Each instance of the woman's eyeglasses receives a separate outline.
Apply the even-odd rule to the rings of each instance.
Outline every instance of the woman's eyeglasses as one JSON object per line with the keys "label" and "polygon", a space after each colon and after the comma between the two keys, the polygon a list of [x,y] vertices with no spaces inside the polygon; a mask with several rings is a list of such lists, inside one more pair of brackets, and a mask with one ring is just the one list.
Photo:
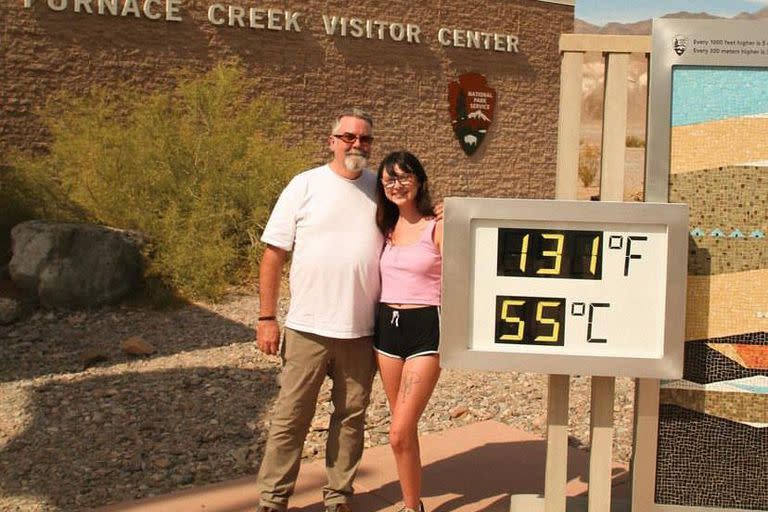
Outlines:
{"label": "woman's eyeglasses", "polygon": [[358,139],[361,145],[369,145],[374,141],[374,137],[370,135],[357,135],[347,132],[341,134],[333,134],[332,136],[338,139],[347,144],[353,144]]}
{"label": "woman's eyeglasses", "polygon": [[414,181],[412,175],[403,175],[401,176],[395,176],[390,179],[382,179],[382,183],[385,188],[389,189],[394,188],[396,184],[406,187],[410,185]]}

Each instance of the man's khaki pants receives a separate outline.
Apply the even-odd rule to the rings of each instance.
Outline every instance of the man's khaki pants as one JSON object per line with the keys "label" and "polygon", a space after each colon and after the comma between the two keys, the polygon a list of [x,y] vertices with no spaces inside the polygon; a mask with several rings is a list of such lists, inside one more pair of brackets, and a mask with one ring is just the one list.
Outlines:
{"label": "man's khaki pants", "polygon": [[261,505],[285,511],[295,486],[304,442],[314,414],[319,391],[326,374],[333,380],[332,399],[334,409],[331,417],[326,448],[326,467],[328,483],[323,489],[323,498],[326,505],[348,502],[353,494],[352,484],[362,455],[365,413],[369,400],[373,377],[375,373],[375,361],[371,337],[352,339],[337,339],[286,329],[282,350],[283,366],[280,378],[281,386],[271,421],[267,443],[258,478],[258,487]]}

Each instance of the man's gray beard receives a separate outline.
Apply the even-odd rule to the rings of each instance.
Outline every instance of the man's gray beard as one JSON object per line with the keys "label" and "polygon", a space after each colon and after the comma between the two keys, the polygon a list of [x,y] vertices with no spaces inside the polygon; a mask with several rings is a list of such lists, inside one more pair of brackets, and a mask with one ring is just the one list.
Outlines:
{"label": "man's gray beard", "polygon": [[351,172],[360,172],[364,170],[367,166],[368,162],[367,158],[361,155],[346,155],[344,159],[344,164],[346,169]]}

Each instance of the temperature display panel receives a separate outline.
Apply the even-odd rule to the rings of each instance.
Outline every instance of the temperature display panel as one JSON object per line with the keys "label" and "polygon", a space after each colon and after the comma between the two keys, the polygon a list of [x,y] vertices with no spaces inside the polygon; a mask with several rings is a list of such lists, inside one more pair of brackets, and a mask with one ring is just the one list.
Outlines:
{"label": "temperature display panel", "polygon": [[[471,223],[474,242],[475,267],[474,272],[475,286],[474,304],[483,306],[483,311],[476,311],[472,325],[476,348],[495,346],[495,350],[508,351],[562,352],[577,355],[599,354],[616,356],[631,349],[638,357],[660,357],[662,346],[642,342],[648,335],[663,339],[666,247],[666,227],[656,224],[647,226],[604,224],[604,230],[582,229],[574,222],[548,228],[506,226],[523,223],[509,221],[501,223],[478,218]],[[496,268],[479,263],[495,256]],[[492,323],[487,316],[494,311]]]}
{"label": "temperature display panel", "polygon": [[497,275],[506,276],[544,277],[582,279],[600,279],[602,266],[602,232],[588,231],[525,229],[499,228],[498,233]]}
{"label": "temperature display panel", "polygon": [[497,316],[495,330],[495,343],[524,344],[539,344],[547,346],[560,346],[564,344],[565,298],[554,298],[507,296],[496,296],[496,308]]}
{"label": "temperature display panel", "polygon": [[[673,378],[682,366],[687,210],[684,205],[450,198],[446,202],[441,339],[441,359],[446,367],[471,367],[495,370],[538,371],[553,373]],[[460,218],[455,219],[455,203],[467,206],[458,210]]]}

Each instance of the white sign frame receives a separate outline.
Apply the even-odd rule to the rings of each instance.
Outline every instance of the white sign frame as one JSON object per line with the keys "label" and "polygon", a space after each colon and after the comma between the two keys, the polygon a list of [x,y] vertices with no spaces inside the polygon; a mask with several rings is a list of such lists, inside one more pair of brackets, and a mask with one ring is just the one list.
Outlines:
{"label": "white sign frame", "polygon": [[[645,178],[645,196],[647,201],[663,201],[668,198],[669,190],[672,105],[672,80],[674,67],[698,66],[717,67],[747,67],[768,68],[768,46],[762,47],[763,54],[726,53],[708,54],[696,52],[697,40],[711,41],[711,38],[740,40],[751,39],[757,41],[768,42],[767,25],[765,21],[743,20],[722,20],[656,19],[653,23],[653,46],[651,56],[648,109],[648,121]],[[679,54],[673,49],[678,37],[686,41],[686,48]]]}
{"label": "white sign frame", "polygon": [[[663,203],[637,203],[510,199],[456,198],[445,199],[443,282],[440,353],[442,366],[446,368],[467,368],[497,371],[519,371],[557,374],[676,379],[682,377],[687,266],[688,205]],[[573,355],[550,353],[530,353],[523,348],[519,351],[506,345],[503,350],[475,349],[471,340],[474,293],[472,223],[479,220],[503,223],[510,220],[528,222],[535,226],[582,223],[589,229],[599,229],[600,224],[665,225],[667,234],[666,283],[663,311],[663,340],[659,340],[661,354],[657,357]],[[531,283],[547,281],[535,279]]]}

